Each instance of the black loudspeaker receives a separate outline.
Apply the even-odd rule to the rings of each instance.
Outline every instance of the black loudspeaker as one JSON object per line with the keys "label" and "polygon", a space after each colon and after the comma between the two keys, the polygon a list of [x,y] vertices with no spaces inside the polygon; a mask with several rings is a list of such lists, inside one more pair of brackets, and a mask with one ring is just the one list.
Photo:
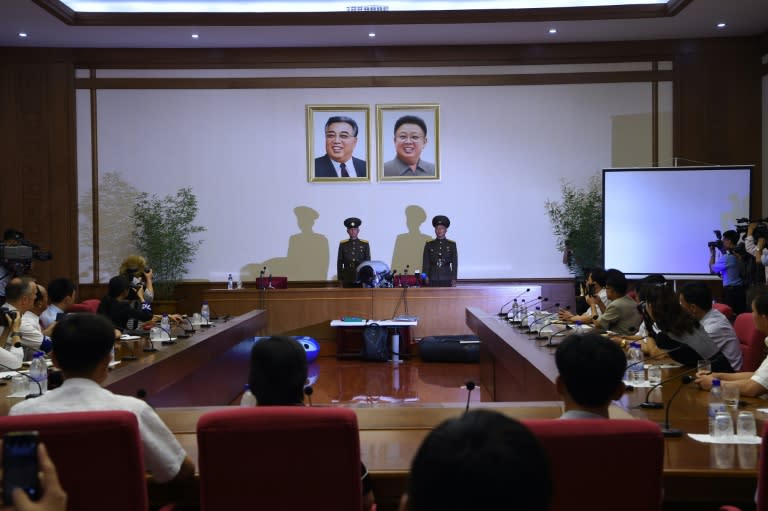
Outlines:
{"label": "black loudspeaker", "polygon": [[479,363],[479,355],[480,341],[478,337],[473,335],[453,335],[451,336],[430,336],[422,338],[419,344],[420,358],[426,362],[444,362]]}

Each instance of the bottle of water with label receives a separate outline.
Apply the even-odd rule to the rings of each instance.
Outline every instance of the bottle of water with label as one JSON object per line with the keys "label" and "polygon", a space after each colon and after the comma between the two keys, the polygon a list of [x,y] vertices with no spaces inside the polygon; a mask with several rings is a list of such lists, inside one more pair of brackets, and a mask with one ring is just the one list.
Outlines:
{"label": "bottle of water with label", "polygon": [[629,363],[628,368],[630,385],[641,386],[645,381],[644,356],[641,349],[640,344],[636,342],[630,343],[628,361]]}
{"label": "bottle of water with label", "polygon": [[167,333],[169,339],[171,336],[171,332],[170,321],[169,317],[167,313],[163,313],[161,318],[160,327],[163,331]]}
{"label": "bottle of water with label", "polygon": [[232,274],[231,273],[228,275],[227,288],[229,290],[233,290],[234,288],[234,283]]}
{"label": "bottle of water with label", "polygon": [[30,364],[29,373],[30,378],[35,381],[29,381],[29,394],[38,395],[38,392],[43,393],[47,392],[47,382],[48,374],[47,365],[45,361],[43,352],[36,352]]}
{"label": "bottle of water with label", "polygon": [[720,380],[716,378],[712,380],[712,386],[709,395],[708,413],[709,429],[709,434],[714,437],[714,426],[715,418],[718,412],[726,412],[727,410],[722,394],[722,389]]}
{"label": "bottle of water with label", "polygon": [[210,322],[210,310],[209,305],[207,301],[202,302],[201,310],[202,324],[207,326]]}
{"label": "bottle of water with label", "polygon": [[522,300],[521,308],[520,313],[520,326],[523,327],[527,327],[528,325],[528,308],[526,303],[525,300]]}

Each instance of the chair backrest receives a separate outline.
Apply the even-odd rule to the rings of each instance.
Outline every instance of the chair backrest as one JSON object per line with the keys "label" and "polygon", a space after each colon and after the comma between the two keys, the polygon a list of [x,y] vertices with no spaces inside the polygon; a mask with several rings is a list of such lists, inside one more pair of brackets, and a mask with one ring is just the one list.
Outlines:
{"label": "chair backrest", "polygon": [[232,408],[210,412],[200,417],[197,427],[199,461],[201,510],[216,511],[230,509],[285,509],[290,510],[331,509],[338,511],[360,511],[362,506],[361,465],[357,417],[353,411],[343,408],[286,406],[282,407],[268,407]]}
{"label": "chair backrest", "polygon": [[645,511],[660,510],[662,505],[663,436],[658,424],[643,420],[614,420],[596,419],[574,420],[532,420],[521,421],[538,437],[550,458],[553,482],[553,498],[550,511],[586,509],[593,511],[616,511]]}
{"label": "chair backrest", "polygon": [[742,367],[743,372],[756,371],[765,358],[765,350],[764,339],[765,335],[756,329],[751,312],[746,312],[738,315],[734,323],[734,329],[741,348],[743,360]]}
{"label": "chair backrest", "polygon": [[712,303],[712,307],[722,313],[729,321],[733,322],[735,315],[732,308],[728,304],[717,302]]}
{"label": "chair backrest", "polygon": [[92,411],[86,412],[39,414],[0,417],[0,434],[12,431],[37,430],[41,441],[45,444],[56,467],[62,486],[68,495],[67,509],[74,511],[143,511],[148,509],[146,478],[143,457],[143,448],[140,440],[137,420],[134,414],[126,411]]}
{"label": "chair backrest", "polygon": [[80,303],[73,304],[69,307],[67,311],[68,313],[81,312],[87,312],[96,313],[98,309],[100,303],[100,299],[87,299]]}

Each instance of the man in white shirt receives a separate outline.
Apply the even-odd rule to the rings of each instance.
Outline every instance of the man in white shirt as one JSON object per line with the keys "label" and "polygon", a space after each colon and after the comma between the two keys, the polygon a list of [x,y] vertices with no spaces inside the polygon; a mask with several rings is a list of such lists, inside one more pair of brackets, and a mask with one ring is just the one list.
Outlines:
{"label": "man in white shirt", "polygon": [[51,345],[50,334],[53,329],[53,324],[44,330],[41,327],[39,314],[45,310],[48,304],[48,297],[46,289],[41,284],[33,283],[32,286],[35,290],[34,299],[30,308],[22,315],[21,331],[22,335],[21,339],[21,343],[24,348],[25,356],[25,360],[31,360],[35,353],[39,351],[48,352],[51,350]]}
{"label": "man in white shirt", "polygon": [[712,296],[709,287],[701,282],[687,284],[681,288],[679,299],[681,306],[699,320],[700,324],[719,348],[721,352],[727,359],[735,372],[741,371],[743,361],[741,348],[734,329],[726,317],[719,311],[712,307]]}
{"label": "man in white shirt", "polygon": [[586,281],[587,287],[587,295],[585,299],[589,307],[582,315],[575,315],[569,311],[562,309],[558,311],[558,315],[559,319],[574,323],[578,321],[584,324],[590,324],[597,319],[604,312],[611,301],[608,297],[605,287],[606,281],[606,271],[600,267],[589,270]]}
{"label": "man in white shirt", "polygon": [[40,315],[40,323],[42,328],[49,328],[56,320],[58,314],[66,313],[70,306],[75,303],[76,290],[76,286],[73,281],[65,277],[61,277],[50,281],[48,287],[48,293],[49,305]]}
{"label": "man in white shirt", "polygon": [[134,413],[138,420],[147,471],[152,473],[154,480],[161,483],[173,480],[186,479],[194,476],[194,465],[173,434],[146,402],[132,397],[113,394],[99,385],[106,379],[116,334],[112,323],[105,317],[88,313],[70,314],[56,325],[53,334],[53,345],[52,358],[56,366],[62,370],[64,377],[63,385],[34,399],[21,402],[11,408],[10,415],[106,410],[125,410]]}

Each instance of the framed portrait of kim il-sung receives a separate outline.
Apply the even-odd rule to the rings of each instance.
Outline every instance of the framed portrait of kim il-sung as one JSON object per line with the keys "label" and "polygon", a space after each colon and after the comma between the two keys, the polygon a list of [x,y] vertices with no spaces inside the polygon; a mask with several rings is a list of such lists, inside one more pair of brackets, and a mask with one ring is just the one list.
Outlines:
{"label": "framed portrait of kim il-sung", "polygon": [[378,180],[383,181],[440,180],[439,149],[439,104],[418,104],[416,105],[376,105],[378,153]]}
{"label": "framed portrait of kim il-sung", "polygon": [[368,105],[306,105],[306,114],[308,182],[341,182],[370,181],[369,148],[369,115],[370,109]]}

